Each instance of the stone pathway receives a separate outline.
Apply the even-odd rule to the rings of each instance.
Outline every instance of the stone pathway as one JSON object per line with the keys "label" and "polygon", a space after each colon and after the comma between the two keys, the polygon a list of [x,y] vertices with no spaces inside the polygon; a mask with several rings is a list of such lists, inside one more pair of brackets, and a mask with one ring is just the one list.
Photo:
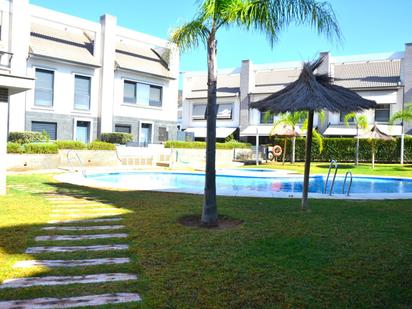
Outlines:
{"label": "stone pathway", "polygon": [[[24,191],[31,194],[36,194],[45,198],[53,205],[48,225],[40,228],[46,235],[35,236],[35,242],[53,242],[57,241],[59,245],[41,246],[28,247],[24,253],[34,255],[47,253],[52,254],[63,252],[98,252],[127,251],[130,247],[125,243],[118,243],[106,244],[112,239],[126,239],[128,234],[124,233],[125,225],[119,224],[123,219],[119,217],[121,210],[111,207],[112,203],[107,203],[97,198],[89,197],[85,198],[80,194],[62,194],[46,190],[50,188],[21,185],[12,186],[12,189]],[[134,281],[138,279],[136,275],[127,273],[110,273],[111,265],[128,264],[131,260],[126,257],[104,257],[106,258],[82,259],[46,259],[19,261],[12,267],[21,269],[42,266],[52,268],[66,268],[82,270],[82,267],[104,266],[108,272],[86,275],[25,277],[21,278],[14,278],[3,281],[0,285],[0,289],[18,289],[39,286],[62,286],[72,284],[84,286],[83,291],[87,291],[87,284]],[[0,301],[0,309],[68,308],[137,302],[141,302],[141,297],[136,293],[115,293],[111,294],[104,294],[55,298],[40,298],[5,301]],[[95,241],[97,244],[87,245],[64,245],[64,242],[83,241]],[[76,234],[53,234],[47,235],[47,233],[60,233],[65,231]],[[93,234],[89,231],[103,231],[103,233]],[[105,240],[105,244],[98,244],[100,240]]]}

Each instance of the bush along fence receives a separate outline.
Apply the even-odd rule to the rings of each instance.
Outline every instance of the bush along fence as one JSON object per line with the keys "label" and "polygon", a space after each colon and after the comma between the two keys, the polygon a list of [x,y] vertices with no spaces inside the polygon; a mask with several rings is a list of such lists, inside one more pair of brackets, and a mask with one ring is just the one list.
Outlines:
{"label": "bush along fence", "polygon": [[[195,142],[175,141],[168,141],[164,143],[165,148],[182,148],[201,149],[205,149],[206,147],[206,143],[204,142]],[[229,141],[231,142],[220,143],[216,143],[216,148],[219,149],[229,149],[242,148],[242,149],[251,147],[251,144],[234,141]]]}
{"label": "bush along fence", "polygon": [[7,153],[24,154],[55,154],[64,149],[69,150],[69,149],[76,150],[116,150],[116,146],[113,144],[100,141],[95,141],[88,144],[76,141],[48,141],[48,138],[44,134],[36,132],[11,132],[9,135],[9,141],[7,144]]}
{"label": "bush along fence", "polygon": [[[332,159],[342,162],[355,162],[356,146],[356,138],[323,138],[323,150],[321,154],[319,150],[319,145],[317,141],[313,139],[312,157],[312,161],[323,162],[329,161]],[[399,163],[400,159],[400,138],[397,138],[391,141],[376,140],[377,150],[375,158],[376,162],[387,163]],[[371,141],[360,138],[359,155],[360,162],[370,162],[372,157],[371,148]],[[305,147],[305,138],[296,138],[296,161],[304,161]],[[404,158],[406,163],[412,163],[412,137],[405,137]],[[292,153],[292,140],[287,138],[287,147],[286,160],[290,161]],[[283,148],[284,142],[284,138],[274,138],[272,144],[275,145],[279,145]]]}

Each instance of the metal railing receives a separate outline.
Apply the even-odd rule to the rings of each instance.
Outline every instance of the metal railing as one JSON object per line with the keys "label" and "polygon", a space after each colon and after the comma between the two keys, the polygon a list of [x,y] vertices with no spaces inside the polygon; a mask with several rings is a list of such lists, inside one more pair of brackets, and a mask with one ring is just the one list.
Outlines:
{"label": "metal railing", "polygon": [[330,165],[328,171],[327,177],[325,182],[324,193],[325,194],[326,194],[328,182],[329,181],[330,173],[333,165],[335,168],[335,170],[334,175],[332,180],[330,189],[329,194],[330,195],[332,195],[332,192],[335,181],[338,168],[338,164],[336,160],[332,159],[330,163]]}
{"label": "metal railing", "polygon": [[352,183],[353,177],[352,173],[350,172],[352,171],[347,171],[345,175],[345,176],[342,189],[342,194],[345,194],[345,189],[347,179],[348,175],[350,175],[350,179],[347,193],[346,194],[348,196],[350,195],[350,191]]}
{"label": "metal railing", "polygon": [[70,159],[70,154],[73,153],[75,154],[75,157],[77,160],[78,161],[80,170],[83,176],[85,177],[86,175],[85,168],[84,170],[83,164],[78,154],[75,150],[70,150],[69,152],[68,150],[66,157],[67,157],[67,161],[69,166],[72,170],[77,170],[77,169],[74,165],[71,158]]}

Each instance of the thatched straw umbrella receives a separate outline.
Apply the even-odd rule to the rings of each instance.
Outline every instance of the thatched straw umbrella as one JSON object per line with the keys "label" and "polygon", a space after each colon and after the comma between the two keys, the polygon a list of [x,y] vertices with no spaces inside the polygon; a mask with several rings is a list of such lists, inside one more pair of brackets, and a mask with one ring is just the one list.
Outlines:
{"label": "thatched straw umbrella", "polygon": [[323,57],[311,63],[305,63],[298,79],[281,90],[273,94],[262,100],[250,104],[250,108],[255,108],[263,112],[271,112],[275,114],[287,112],[304,111],[308,111],[308,123],[305,154],[305,165],[303,191],[301,207],[304,211],[307,207],[311,153],[314,111],[327,110],[334,112],[350,112],[359,111],[372,108],[376,106],[376,102],[364,99],[356,93],[346,88],[340,86],[334,85],[332,79],[326,74],[313,73],[323,63]]}
{"label": "thatched straw umbrella", "polygon": [[383,140],[392,140],[394,139],[390,136],[382,132],[375,124],[372,128],[372,129],[359,136],[358,138],[362,139],[366,139],[370,140],[371,144],[372,160],[372,167],[374,170],[375,164],[376,142],[376,140],[380,139]]}
{"label": "thatched straw umbrella", "polygon": [[293,138],[300,134],[291,125],[283,124],[279,124],[275,126],[274,127],[269,135],[273,136],[277,136],[284,137],[284,145],[282,161],[283,165],[285,163],[287,144],[287,138],[291,137]]}

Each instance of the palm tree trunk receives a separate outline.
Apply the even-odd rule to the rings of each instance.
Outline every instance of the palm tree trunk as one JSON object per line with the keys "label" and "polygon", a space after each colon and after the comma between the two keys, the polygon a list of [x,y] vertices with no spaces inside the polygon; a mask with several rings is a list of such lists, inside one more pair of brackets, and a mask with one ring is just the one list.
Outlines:
{"label": "palm tree trunk", "polygon": [[307,210],[308,202],[309,177],[310,173],[311,156],[312,144],[312,138],[314,111],[310,110],[308,114],[308,124],[306,141],[305,154],[305,161],[304,178],[302,195],[301,210]]}
{"label": "palm tree trunk", "polygon": [[286,154],[287,146],[287,137],[285,137],[284,142],[284,148],[282,162],[283,166],[285,163]]}
{"label": "palm tree trunk", "polygon": [[207,44],[208,56],[208,88],[207,111],[207,128],[206,151],[206,164],[205,177],[204,200],[201,221],[202,225],[211,226],[215,226],[218,224],[218,220],[216,198],[216,173],[215,169],[216,149],[216,114],[217,106],[216,102],[217,82],[217,62],[216,60],[217,44],[214,31],[212,31],[209,36]]}
{"label": "palm tree trunk", "polygon": [[357,134],[356,143],[356,156],[355,165],[358,166],[359,164],[359,130],[358,123],[356,128],[357,130],[356,136]]}

